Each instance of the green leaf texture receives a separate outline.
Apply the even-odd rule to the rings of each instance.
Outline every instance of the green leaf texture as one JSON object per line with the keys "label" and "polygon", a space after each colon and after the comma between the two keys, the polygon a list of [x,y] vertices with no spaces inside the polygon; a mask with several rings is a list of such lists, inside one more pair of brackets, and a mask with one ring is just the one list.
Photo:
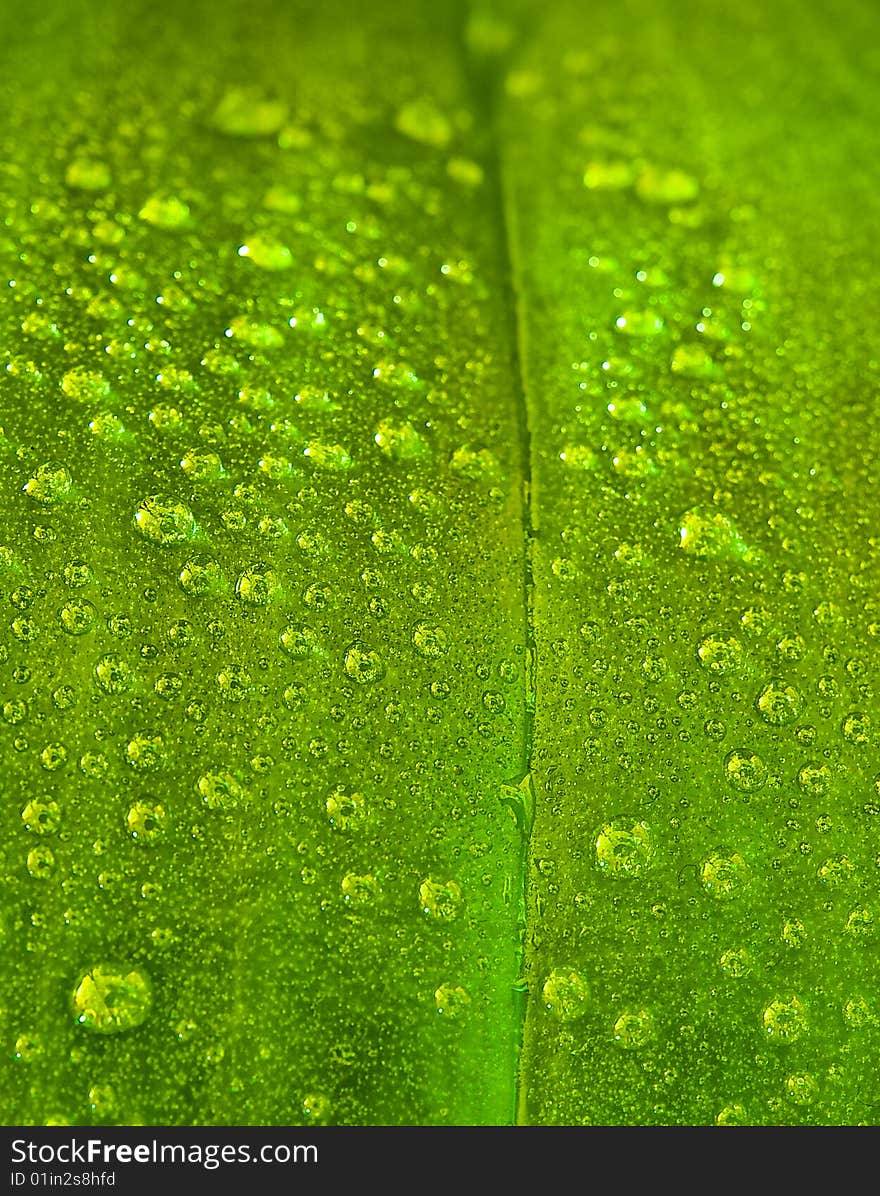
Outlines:
{"label": "green leaf texture", "polygon": [[191,3],[52,0],[25,19],[4,5],[2,35],[0,507],[0,701],[4,1122],[32,1124],[850,1124],[876,1121],[878,788],[876,475],[875,156],[878,63],[868,6],[776,3],[745,10],[641,0],[595,9],[575,3]]}

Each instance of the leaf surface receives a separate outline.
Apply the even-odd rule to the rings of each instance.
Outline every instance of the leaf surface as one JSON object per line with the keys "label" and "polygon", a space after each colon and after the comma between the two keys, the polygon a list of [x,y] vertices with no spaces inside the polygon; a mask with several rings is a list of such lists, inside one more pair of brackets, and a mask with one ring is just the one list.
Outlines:
{"label": "leaf surface", "polygon": [[416,5],[137,3],[53,0],[27,19],[2,14],[3,387],[0,396],[2,818],[4,1119],[10,1123],[173,1124],[850,1124],[876,1120],[876,634],[874,246],[876,65],[869,11],[854,3],[708,11],[692,3]]}
{"label": "leaf surface", "polygon": [[509,806],[524,773],[525,616],[518,390],[497,196],[484,164],[487,150],[450,14],[377,5],[353,21],[348,6],[70,3],[64,0],[6,42],[4,351],[2,468],[4,641],[3,750],[8,772],[3,812],[6,1056],[15,1061],[4,1089],[5,1120],[232,1124],[508,1122],[513,1108],[523,837]]}

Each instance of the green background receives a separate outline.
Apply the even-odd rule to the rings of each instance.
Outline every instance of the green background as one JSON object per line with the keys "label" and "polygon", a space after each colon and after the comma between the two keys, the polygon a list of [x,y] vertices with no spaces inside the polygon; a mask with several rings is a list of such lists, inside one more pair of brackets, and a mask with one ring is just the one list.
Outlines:
{"label": "green background", "polygon": [[870,1124],[877,1118],[877,719],[876,388],[876,19],[867,5],[510,4],[52,3],[29,15],[2,8],[0,501],[3,1121],[28,1124]]}

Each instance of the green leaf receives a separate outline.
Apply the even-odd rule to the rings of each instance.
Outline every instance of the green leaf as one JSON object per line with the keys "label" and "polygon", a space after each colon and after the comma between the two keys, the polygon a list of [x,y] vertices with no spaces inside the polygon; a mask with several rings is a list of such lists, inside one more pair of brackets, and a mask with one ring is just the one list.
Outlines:
{"label": "green leaf", "polygon": [[3,51],[10,103],[5,113],[3,351],[3,694],[4,1052],[14,1063],[4,1090],[4,1121],[114,1123],[503,1123],[513,1117],[519,1016],[511,989],[520,967],[523,833],[503,801],[526,773],[524,549],[517,380],[497,194],[486,137],[458,46],[457,26],[442,15],[378,5],[353,22],[348,6],[118,5],[58,2]]}
{"label": "green leaf", "polygon": [[9,1064],[1,1115],[7,1123],[168,1124],[850,1124],[877,1120],[876,756],[874,475],[877,336],[870,300],[875,258],[871,15],[855,7],[707,11],[694,3],[429,5],[231,4],[49,0],[36,15],[1,14],[4,91],[0,434],[0,674],[3,1044]]}
{"label": "green leaf", "polygon": [[521,1073],[521,1119],[549,1124],[874,1124],[878,1109],[877,805],[877,568],[875,519],[877,331],[868,296],[875,270],[876,166],[870,153],[878,88],[869,62],[867,12],[818,2],[799,8],[640,3],[589,10],[571,2],[542,9],[506,68],[500,102],[506,205],[512,216],[539,533],[532,552],[538,690],[532,759],[536,816],[530,844],[527,1014]]}

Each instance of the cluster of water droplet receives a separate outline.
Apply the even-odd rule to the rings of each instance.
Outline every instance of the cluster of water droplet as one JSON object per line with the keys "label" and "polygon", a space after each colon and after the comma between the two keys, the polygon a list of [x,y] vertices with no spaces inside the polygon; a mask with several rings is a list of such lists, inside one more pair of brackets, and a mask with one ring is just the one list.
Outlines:
{"label": "cluster of water droplet", "polygon": [[[500,227],[494,219],[456,49],[441,53],[425,78],[412,76],[410,48],[386,41],[388,93],[381,101],[338,44],[331,18],[315,24],[313,65],[296,67],[297,97],[238,77],[248,53],[265,60],[266,30],[256,21],[241,47],[221,14],[201,70],[157,65],[195,37],[184,13],[154,35],[88,49],[95,60],[122,53],[126,88],[75,87],[63,118],[36,125],[50,92],[16,101],[34,137],[6,147],[5,224],[5,372],[0,427],[0,494],[4,515],[0,592],[6,610],[0,731],[11,776],[3,842],[13,896],[6,943],[18,999],[8,1012],[14,1035],[43,1043],[23,1050],[9,1120],[292,1122],[503,1119],[512,1080],[510,983],[517,973],[521,829],[497,798],[523,768],[524,619],[518,428],[507,312],[493,301],[504,285]],[[278,53],[291,56],[300,33],[289,28]],[[469,1052],[449,1047],[467,1032]]]}
{"label": "cluster of water droplet", "polygon": [[[723,174],[724,145],[663,130],[659,115],[684,88],[639,34],[626,43],[626,85],[622,86],[623,43],[571,48],[572,10],[549,16],[507,77],[510,197],[519,224],[538,230],[520,250],[530,318],[524,366],[540,524],[532,555],[538,659],[534,771],[537,809],[529,894],[533,926],[526,1039],[529,1117],[544,1122],[784,1122],[868,1119],[866,1052],[877,1024],[864,952],[874,930],[877,792],[870,637],[876,604],[868,580],[873,533],[840,493],[833,474],[851,452],[834,395],[794,359],[789,335],[797,279],[781,258],[786,235]],[[826,333],[820,327],[801,344],[807,362]]]}

